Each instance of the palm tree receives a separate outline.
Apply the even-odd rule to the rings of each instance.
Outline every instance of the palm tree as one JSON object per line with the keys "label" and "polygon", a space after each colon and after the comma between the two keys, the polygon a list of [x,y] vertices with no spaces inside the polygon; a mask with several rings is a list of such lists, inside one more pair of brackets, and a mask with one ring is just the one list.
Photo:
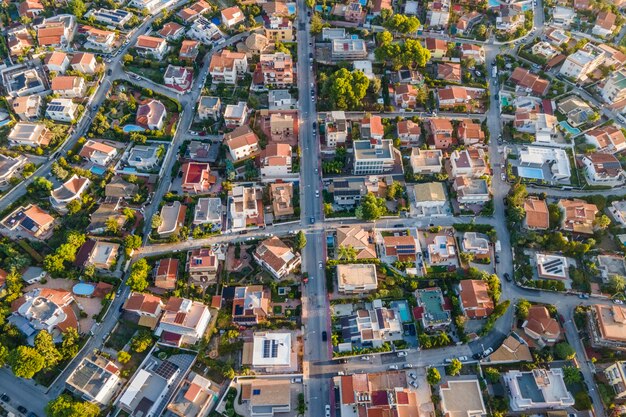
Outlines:
{"label": "palm tree", "polygon": [[349,245],[348,246],[340,245],[337,250],[337,257],[339,260],[354,261],[356,260],[358,252],[357,251],[353,246]]}

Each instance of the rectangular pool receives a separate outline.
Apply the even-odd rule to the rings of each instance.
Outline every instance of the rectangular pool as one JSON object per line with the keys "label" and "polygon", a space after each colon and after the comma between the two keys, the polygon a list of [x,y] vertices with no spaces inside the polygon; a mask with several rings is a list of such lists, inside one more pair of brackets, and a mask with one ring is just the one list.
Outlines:
{"label": "rectangular pool", "polygon": [[543,171],[541,168],[518,166],[517,169],[518,176],[520,176],[526,178],[544,180],[544,176]]}
{"label": "rectangular pool", "polygon": [[409,309],[408,303],[405,301],[394,301],[390,303],[391,308],[396,310],[399,312],[401,320],[403,323],[412,321],[411,315]]}

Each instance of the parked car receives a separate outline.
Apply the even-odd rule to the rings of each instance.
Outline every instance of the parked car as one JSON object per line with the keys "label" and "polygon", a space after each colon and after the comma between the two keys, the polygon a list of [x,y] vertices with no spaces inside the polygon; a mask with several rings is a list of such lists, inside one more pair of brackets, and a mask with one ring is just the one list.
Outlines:
{"label": "parked car", "polygon": [[490,355],[494,351],[492,347],[489,347],[488,349],[483,352],[483,357],[486,357]]}
{"label": "parked car", "polygon": [[325,417],[329,417],[331,416],[330,411],[330,405],[327,404],[325,407]]}
{"label": "parked car", "polygon": [[503,274],[503,275],[505,279],[509,282],[513,281],[512,280],[510,274],[506,273]]}
{"label": "parked car", "polygon": [[389,365],[388,369],[391,370],[397,370],[399,369],[398,365],[394,365],[396,364],[393,365]]}
{"label": "parked car", "polygon": [[405,369],[410,369],[414,367],[414,365],[412,364],[404,364],[403,367]]}
{"label": "parked car", "polygon": [[318,264],[319,269],[322,269],[323,267],[323,263],[320,261]]}
{"label": "parked car", "polygon": [[403,357],[407,356],[407,352],[405,351],[399,351],[398,353],[397,351],[397,356],[399,357]]}
{"label": "parked car", "polygon": [[291,378],[291,383],[302,383],[302,379],[301,377]]}
{"label": "parked car", "polygon": [[470,359],[466,356],[461,356],[457,358],[459,361],[464,362],[469,360]]}
{"label": "parked car", "polygon": [[8,403],[11,401],[10,397],[8,395],[4,394],[2,394],[1,396],[0,394],[0,398],[3,402]]}
{"label": "parked car", "polygon": [[622,300],[618,299],[613,299],[613,303],[620,305],[622,305],[625,303]]}
{"label": "parked car", "polygon": [[371,359],[370,356],[364,355],[366,356],[361,356],[361,360],[368,361]]}
{"label": "parked car", "polygon": [[323,341],[327,341],[327,333],[326,331],[322,331],[322,339]]}
{"label": "parked car", "polygon": [[17,407],[17,409],[20,413],[25,414],[29,413],[28,412],[28,410],[23,406],[21,405]]}

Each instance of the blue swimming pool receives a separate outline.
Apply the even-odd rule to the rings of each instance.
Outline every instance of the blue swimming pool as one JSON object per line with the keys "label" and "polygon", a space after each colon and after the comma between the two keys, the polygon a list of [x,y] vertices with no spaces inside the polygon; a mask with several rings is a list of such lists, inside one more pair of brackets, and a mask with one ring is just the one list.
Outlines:
{"label": "blue swimming pool", "polygon": [[296,14],[296,3],[286,3],[287,9],[288,9],[288,13],[292,15]]}
{"label": "blue swimming pool", "polygon": [[390,305],[392,309],[396,309],[399,313],[401,319],[403,323],[412,321],[408,303],[405,301],[394,301],[390,303]]}
{"label": "blue swimming pool", "polygon": [[517,169],[518,176],[531,179],[537,179],[541,180],[545,179],[544,177],[543,170],[540,168],[528,167],[518,166]]}
{"label": "blue swimming pool", "polygon": [[581,130],[577,128],[573,127],[566,121],[562,121],[558,123],[560,124],[559,125],[570,134],[573,135],[577,135],[577,134],[581,133]]}
{"label": "blue swimming pool", "polygon": [[12,119],[8,118],[2,121],[0,121],[0,127],[5,125],[11,122],[11,120]]}
{"label": "blue swimming pool", "polygon": [[490,8],[497,7],[501,6],[500,5],[500,2],[497,0],[488,0],[488,4]]}
{"label": "blue swimming pool", "polygon": [[93,174],[100,176],[104,174],[106,172],[105,168],[98,166],[92,166],[90,170]]}
{"label": "blue swimming pool", "polygon": [[126,133],[135,132],[141,132],[146,130],[142,127],[137,125],[132,124],[128,124],[124,126],[123,126],[122,130]]}
{"label": "blue swimming pool", "polygon": [[73,287],[72,291],[75,295],[82,296],[91,296],[95,290],[95,286],[93,284],[83,283],[82,282],[77,284]]}

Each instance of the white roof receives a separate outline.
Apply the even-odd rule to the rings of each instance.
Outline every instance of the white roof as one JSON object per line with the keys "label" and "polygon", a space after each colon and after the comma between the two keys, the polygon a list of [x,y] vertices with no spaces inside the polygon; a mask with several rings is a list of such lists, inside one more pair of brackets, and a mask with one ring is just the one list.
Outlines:
{"label": "white roof", "polygon": [[291,333],[263,333],[254,333],[253,346],[253,366],[291,366]]}

